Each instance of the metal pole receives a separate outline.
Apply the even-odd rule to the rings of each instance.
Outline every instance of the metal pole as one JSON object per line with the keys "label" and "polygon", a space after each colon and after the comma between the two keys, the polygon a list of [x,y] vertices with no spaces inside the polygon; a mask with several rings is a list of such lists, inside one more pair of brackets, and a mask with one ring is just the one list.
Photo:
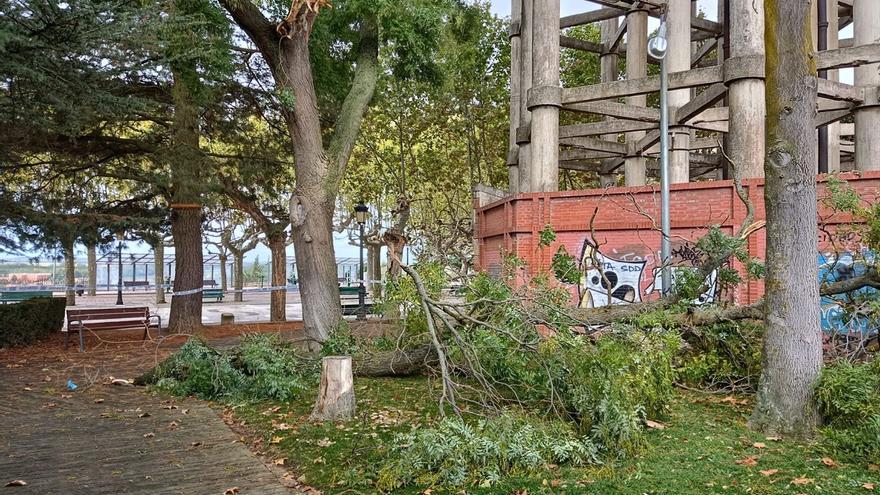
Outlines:
{"label": "metal pole", "polygon": [[123,282],[123,274],[122,251],[122,242],[120,241],[117,247],[118,262],[117,266],[118,270],[117,285],[117,298],[116,305],[124,305],[122,292]]}
{"label": "metal pole", "polygon": [[662,232],[661,247],[662,273],[662,292],[664,296],[669,294],[671,287],[671,272],[670,261],[671,257],[670,218],[669,164],[668,119],[668,87],[666,57],[660,59],[660,160],[661,182],[661,228]]}
{"label": "metal pole", "polygon": [[364,282],[364,223],[359,224],[360,231],[359,254],[359,276],[358,299],[359,308],[358,309],[357,320],[366,320],[366,310],[365,306],[366,290]]}

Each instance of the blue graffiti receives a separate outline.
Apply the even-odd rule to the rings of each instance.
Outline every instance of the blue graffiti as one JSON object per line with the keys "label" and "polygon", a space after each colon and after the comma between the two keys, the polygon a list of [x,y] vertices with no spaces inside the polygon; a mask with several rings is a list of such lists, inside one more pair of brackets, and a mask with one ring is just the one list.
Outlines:
{"label": "blue graffiti", "polygon": [[[824,331],[831,332],[870,335],[878,333],[878,321],[866,314],[860,314],[847,308],[857,307],[859,302],[878,297],[878,291],[868,286],[858,290],[833,296],[822,297],[820,302],[821,312],[821,324]],[[819,255],[818,259],[820,284],[847,280],[864,275],[869,270],[877,269],[874,265],[874,253],[867,250],[855,256],[851,253]]]}

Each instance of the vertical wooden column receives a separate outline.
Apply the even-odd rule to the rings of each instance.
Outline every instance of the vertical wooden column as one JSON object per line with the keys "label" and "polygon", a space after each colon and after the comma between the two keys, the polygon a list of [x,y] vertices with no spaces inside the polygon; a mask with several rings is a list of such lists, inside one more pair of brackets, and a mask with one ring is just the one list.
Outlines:
{"label": "vertical wooden column", "polygon": [[507,159],[509,178],[508,188],[511,195],[520,192],[519,164],[519,151],[517,143],[517,131],[520,125],[521,93],[521,80],[520,76],[521,70],[521,34],[522,0],[511,0],[511,17],[509,31],[511,51],[510,87],[509,145]]}
{"label": "vertical wooden column", "polygon": [[[750,178],[763,177],[764,173],[766,108],[765,107],[765,88],[763,78],[745,78],[728,81],[729,118],[728,153],[737,168],[735,172],[740,178]],[[730,0],[727,20],[730,24],[730,35],[729,45],[731,58],[764,54],[764,3],[750,0]]]}
{"label": "vertical wooden column", "polygon": [[[627,17],[626,74],[627,79],[635,79],[647,77],[647,23],[648,15],[645,10],[633,10],[628,12]],[[646,159],[642,157],[628,157],[625,161],[625,186],[641,186],[646,184]],[[646,107],[646,95],[638,95],[626,98],[626,104],[641,107]],[[626,133],[626,142],[637,142],[645,136],[644,131]]]}
{"label": "vertical wooden column", "polygon": [[561,102],[561,91],[559,73],[559,34],[560,0],[535,0],[533,15],[532,44],[532,87],[528,93],[528,106],[532,113],[531,152],[530,174],[532,191],[556,191],[558,187],[559,143],[559,109]]}
{"label": "vertical wooden column", "polygon": [[[519,89],[521,97],[520,102],[519,125],[516,139],[519,149],[518,163],[519,187],[520,192],[531,192],[531,140],[530,136],[531,120],[531,113],[528,107],[527,95],[532,86],[533,35],[532,33],[534,0],[519,0],[521,5],[520,42],[520,85]],[[511,77],[516,77],[512,72]]]}
{"label": "vertical wooden column", "polygon": [[[616,52],[600,53],[600,83],[617,81],[619,58]],[[600,22],[601,43],[606,46],[612,41],[616,34],[619,24],[618,18],[612,18]],[[600,175],[600,186],[604,188],[617,185],[617,175],[614,173],[610,174]],[[617,134],[610,134],[606,135],[602,135],[601,138],[609,141],[617,141]],[[606,116],[603,120],[614,120]],[[603,159],[603,163],[608,161]]]}
{"label": "vertical wooden column", "polygon": [[[668,46],[666,62],[669,73],[685,71],[690,70],[691,54],[691,22],[691,0],[669,0],[667,20]],[[690,135],[688,128],[670,125],[670,146],[669,177],[670,183],[685,183],[689,181],[689,157]],[[690,101],[690,89],[685,89],[669,91],[669,107],[670,115],[674,117],[676,110]],[[669,121],[674,124],[672,117]]]}
{"label": "vertical wooden column", "polygon": [[[828,171],[831,173],[840,171],[840,123],[836,122],[828,125]],[[839,4],[838,0],[827,0],[828,24],[828,37],[827,46],[829,50],[839,49]],[[828,70],[828,79],[834,81],[840,81],[839,70]]]}
{"label": "vertical wooden column", "polygon": [[[856,67],[854,81],[856,86],[869,88],[869,95],[865,104],[855,110],[855,168],[861,171],[880,170],[880,138],[878,138],[878,129],[880,129],[880,105],[877,101],[877,92],[880,85],[880,71],[877,64],[870,64]],[[853,0],[854,47],[878,42],[880,38],[880,0]]]}

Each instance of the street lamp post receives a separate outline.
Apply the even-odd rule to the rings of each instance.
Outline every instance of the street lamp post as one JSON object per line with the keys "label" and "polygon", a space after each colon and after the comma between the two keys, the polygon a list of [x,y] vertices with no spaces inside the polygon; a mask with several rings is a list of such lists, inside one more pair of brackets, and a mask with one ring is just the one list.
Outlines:
{"label": "street lamp post", "polygon": [[117,235],[118,244],[117,247],[118,272],[117,289],[117,296],[116,305],[124,305],[122,292],[123,282],[123,277],[122,272],[123,268],[122,259],[122,253],[124,237],[124,233],[120,231]]}
{"label": "street lamp post", "polygon": [[665,296],[669,294],[671,287],[671,242],[669,172],[668,109],[668,86],[667,67],[665,59],[668,49],[666,16],[660,18],[660,26],[656,35],[651,38],[648,43],[648,54],[660,61],[660,156],[661,190],[661,260],[662,294]]}
{"label": "street lamp post", "polygon": [[359,226],[359,270],[358,307],[357,320],[366,320],[366,308],[365,304],[366,294],[366,288],[364,282],[364,233],[365,225],[369,212],[368,207],[361,202],[355,206],[355,219]]}

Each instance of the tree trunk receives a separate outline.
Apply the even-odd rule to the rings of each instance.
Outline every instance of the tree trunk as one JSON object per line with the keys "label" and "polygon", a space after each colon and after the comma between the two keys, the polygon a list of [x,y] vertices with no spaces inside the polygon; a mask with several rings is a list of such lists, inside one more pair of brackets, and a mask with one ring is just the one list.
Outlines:
{"label": "tree trunk", "polygon": [[243,253],[239,254],[235,252],[234,257],[234,275],[233,280],[235,292],[233,298],[234,302],[242,302],[243,300],[244,270],[243,264],[244,257]]}
{"label": "tree trunk", "polygon": [[66,306],[75,306],[76,302],[76,296],[75,287],[76,283],[75,270],[75,256],[73,244],[74,244],[73,240],[68,240],[66,239],[62,241],[62,248],[64,257],[65,275],[65,284]]}
{"label": "tree trunk", "polygon": [[359,355],[353,363],[355,376],[374,377],[399,376],[409,376],[422,373],[428,368],[438,364],[437,355],[432,344],[427,344],[416,348]]}
{"label": "tree trunk", "polygon": [[318,398],[310,417],[310,421],[328,421],[347,420],[354,417],[356,410],[356,403],[353,383],[352,360],[351,356],[329,356],[323,358]]}
{"label": "tree trunk", "polygon": [[371,296],[374,301],[381,299],[382,286],[381,281],[382,276],[381,269],[381,244],[375,244],[369,243],[367,246],[367,258],[368,278],[370,282],[369,287]]}
{"label": "tree trunk", "polygon": [[97,262],[96,245],[91,243],[87,245],[87,294],[90,296],[96,296],[97,274]]}
{"label": "tree trunk", "polygon": [[286,275],[286,238],[284,234],[274,234],[268,239],[271,256],[270,321],[275,322],[281,322],[286,321],[286,288],[287,284]]}
{"label": "tree trunk", "polygon": [[155,300],[156,304],[163,304],[167,301],[165,300],[164,259],[164,245],[161,240],[153,246],[154,254],[154,272]]}
{"label": "tree trunk", "polygon": [[815,165],[817,151],[813,123],[816,112],[817,86],[815,61],[812,56],[809,1],[766,0],[766,56],[767,156],[765,162],[765,193],[767,241],[765,295],[765,333],[762,369],[755,408],[749,425],[763,433],[810,437],[820,421],[814,399],[813,388],[822,364],[817,254],[817,203]]}
{"label": "tree trunk", "polygon": [[[305,335],[309,340],[309,350],[316,350],[342,320],[335,255],[332,234],[333,201],[328,205],[306,209],[306,215],[291,215],[302,221],[292,221],[295,256],[302,306]],[[299,206],[293,205],[292,210]]]}
{"label": "tree trunk", "polygon": [[221,274],[221,290],[225,292],[228,288],[227,275],[227,264],[228,256],[225,254],[219,254],[219,266]]}
{"label": "tree trunk", "polygon": [[198,112],[189,84],[195,84],[195,71],[183,73],[173,70],[174,82],[172,89],[174,108],[172,163],[172,194],[171,227],[175,250],[176,267],[168,328],[171,333],[190,333],[201,326],[202,298],[200,291],[204,281],[202,247],[202,210],[200,202],[201,158],[199,153]]}

